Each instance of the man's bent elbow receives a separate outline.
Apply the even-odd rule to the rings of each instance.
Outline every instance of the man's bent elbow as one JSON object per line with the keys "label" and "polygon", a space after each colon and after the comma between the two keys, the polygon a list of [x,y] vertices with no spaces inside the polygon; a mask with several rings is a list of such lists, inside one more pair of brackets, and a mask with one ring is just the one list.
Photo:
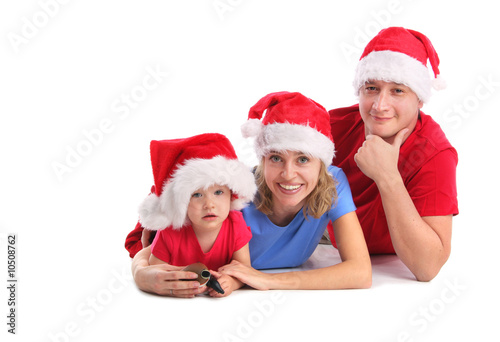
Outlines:
{"label": "man's bent elbow", "polygon": [[434,279],[439,273],[443,265],[445,264],[446,260],[444,260],[444,261],[434,265],[427,265],[420,270],[416,271],[411,270],[417,280],[421,282],[428,282]]}

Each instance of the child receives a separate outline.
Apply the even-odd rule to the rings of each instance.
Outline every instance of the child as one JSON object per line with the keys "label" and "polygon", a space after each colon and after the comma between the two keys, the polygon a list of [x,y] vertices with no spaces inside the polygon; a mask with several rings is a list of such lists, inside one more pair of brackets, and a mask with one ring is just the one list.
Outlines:
{"label": "child", "polygon": [[[234,260],[250,265],[248,243],[252,235],[239,210],[252,200],[256,189],[254,177],[250,169],[237,160],[235,152],[230,142],[225,136],[218,134],[203,134],[184,139],[151,141],[151,159],[155,184],[150,195],[144,200],[139,209],[139,222],[145,229],[158,231],[151,246],[150,264],[166,263],[170,265],[183,267],[198,262],[205,264],[210,270],[216,270]],[[243,284],[232,277],[223,275],[218,280],[226,296]],[[210,289],[209,294],[213,296],[222,296]]]}

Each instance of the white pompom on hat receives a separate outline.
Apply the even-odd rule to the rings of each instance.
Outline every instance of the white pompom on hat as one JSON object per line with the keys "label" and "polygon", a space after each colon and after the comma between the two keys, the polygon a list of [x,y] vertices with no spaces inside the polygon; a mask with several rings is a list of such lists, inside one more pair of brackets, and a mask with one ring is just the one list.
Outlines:
{"label": "white pompom on hat", "polygon": [[187,216],[187,209],[193,192],[199,189],[207,188],[213,185],[225,185],[232,191],[231,210],[239,210],[245,207],[248,202],[252,201],[256,190],[255,178],[249,167],[238,161],[233,147],[228,139],[223,135],[215,133],[207,133],[183,139],[163,140],[159,141],[153,140],[150,145],[151,158],[154,180],[154,185],[151,192],[141,204],[139,208],[139,221],[144,228],[151,230],[160,230],[170,226],[177,230],[189,222]]}
{"label": "white pompom on hat", "polygon": [[[380,31],[367,45],[359,60],[356,70],[354,82],[355,94],[359,95],[359,89],[368,81],[379,80],[403,84],[412,89],[423,102],[428,102],[432,88],[439,90],[444,89],[446,85],[439,72],[439,57],[429,39],[420,32],[399,27],[390,27]],[[433,80],[427,67],[427,60],[429,60],[434,74]]]}
{"label": "white pompom on hat", "polygon": [[250,109],[247,122],[241,126],[242,135],[246,138],[255,137],[255,151],[259,159],[272,151],[280,152],[291,151],[301,152],[320,159],[326,166],[330,165],[334,156],[334,145],[331,133],[330,116],[324,107],[312,100],[297,92],[283,92],[271,93],[263,97]]}

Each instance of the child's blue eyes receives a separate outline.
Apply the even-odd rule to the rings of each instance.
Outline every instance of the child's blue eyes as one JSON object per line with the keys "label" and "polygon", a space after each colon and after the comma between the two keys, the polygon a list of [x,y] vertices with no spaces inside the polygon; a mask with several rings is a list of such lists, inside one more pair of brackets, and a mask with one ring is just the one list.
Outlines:
{"label": "child's blue eyes", "polygon": [[[192,196],[194,198],[200,198],[204,195],[202,193],[196,192],[198,193],[193,193]],[[225,192],[222,190],[216,190],[214,193],[214,195],[219,196],[223,194]]]}

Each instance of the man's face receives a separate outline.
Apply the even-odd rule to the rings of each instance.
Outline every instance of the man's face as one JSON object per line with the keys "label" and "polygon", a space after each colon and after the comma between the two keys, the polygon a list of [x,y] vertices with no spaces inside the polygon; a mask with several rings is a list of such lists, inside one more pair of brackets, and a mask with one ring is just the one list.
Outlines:
{"label": "man's face", "polygon": [[404,85],[390,82],[376,80],[367,82],[359,89],[359,104],[361,116],[365,124],[365,134],[378,135],[391,144],[396,134],[401,130],[405,128],[409,128],[411,133],[414,128],[418,119],[418,115],[419,109],[423,107],[423,102],[419,100],[416,94],[408,87]]}

